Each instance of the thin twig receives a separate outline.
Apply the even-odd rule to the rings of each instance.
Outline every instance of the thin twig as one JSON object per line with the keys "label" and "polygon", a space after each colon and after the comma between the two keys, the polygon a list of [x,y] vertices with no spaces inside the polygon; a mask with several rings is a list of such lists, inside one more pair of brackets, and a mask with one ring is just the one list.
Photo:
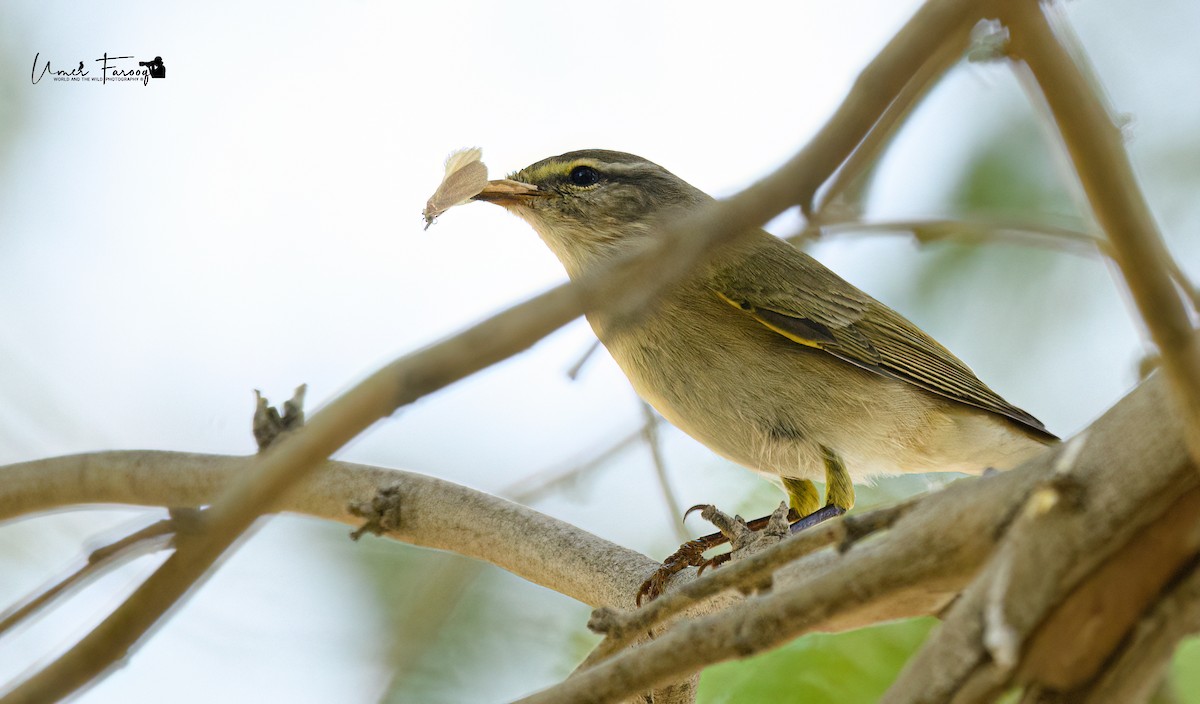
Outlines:
{"label": "thin twig", "polygon": [[[1085,256],[1096,254],[1115,262],[1115,253],[1109,241],[1100,233],[1094,233],[1032,221],[1000,220],[990,219],[924,219],[881,221],[842,220],[808,224],[798,233],[784,239],[798,246],[830,236],[889,234],[905,233],[913,236],[921,245],[939,241],[950,241],[973,245],[986,244],[1004,244],[1038,247]],[[1175,258],[1170,258],[1167,263],[1168,274],[1190,306],[1193,313],[1200,313],[1200,291],[1190,280]]]}
{"label": "thin twig", "polygon": [[[610,462],[613,458],[637,444],[644,438],[647,426],[643,426],[623,436],[581,462],[570,462],[565,466],[543,470],[522,478],[500,489],[497,493],[523,504],[536,502],[547,494],[560,488],[564,485],[576,482]],[[661,419],[655,418],[654,423],[661,423]]]}
{"label": "thin twig", "polygon": [[830,235],[879,234],[901,233],[910,235],[922,244],[938,241],[952,241],[967,244],[1008,244],[1039,247],[1083,255],[1096,255],[1112,258],[1111,246],[1103,238],[1080,230],[1034,222],[988,219],[914,219],[887,221],[854,221],[832,222],[808,228],[788,240],[812,239],[813,233],[822,238]]}
{"label": "thin twig", "polygon": [[585,351],[576,362],[571,365],[566,371],[567,377],[573,381],[577,379],[583,368],[594,356],[598,351],[601,345],[600,340],[595,338],[589,345]]}
{"label": "thin twig", "polygon": [[0,636],[54,602],[93,581],[103,574],[142,556],[169,547],[169,538],[175,529],[171,519],[162,519],[91,552],[82,566],[48,588],[38,591],[35,596],[16,606],[0,616]]}
{"label": "thin twig", "polygon": [[912,75],[867,135],[834,176],[822,193],[819,204],[809,213],[809,221],[815,225],[824,225],[830,217],[835,215],[850,189],[866,182],[870,171],[887,148],[913,109],[930,91],[947,71],[960,60],[966,47],[966,42],[944,41],[935,46],[931,55]]}
{"label": "thin twig", "polygon": [[683,525],[683,519],[684,513],[670,484],[665,461],[661,452],[660,437],[658,430],[658,417],[653,408],[643,400],[640,404],[642,408],[644,421],[643,428],[643,437],[651,456],[656,475],[664,501],[672,528],[679,542],[683,543],[690,539]]}

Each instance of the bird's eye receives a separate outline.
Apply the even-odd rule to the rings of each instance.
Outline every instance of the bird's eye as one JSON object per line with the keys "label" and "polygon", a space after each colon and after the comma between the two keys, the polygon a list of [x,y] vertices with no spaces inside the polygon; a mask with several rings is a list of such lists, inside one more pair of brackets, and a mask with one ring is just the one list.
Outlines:
{"label": "bird's eye", "polygon": [[574,185],[584,187],[596,184],[600,180],[600,175],[594,168],[586,166],[577,166],[569,173],[569,179]]}

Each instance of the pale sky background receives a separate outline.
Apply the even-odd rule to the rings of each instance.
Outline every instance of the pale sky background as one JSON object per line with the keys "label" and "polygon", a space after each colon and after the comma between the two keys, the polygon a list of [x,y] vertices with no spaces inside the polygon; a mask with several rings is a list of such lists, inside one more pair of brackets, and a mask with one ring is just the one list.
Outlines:
{"label": "pale sky background", "polygon": [[[715,195],[732,194],[786,159],[825,121],[861,69],[918,5],[894,0],[781,3],[184,3],[118,2],[95,4],[17,0],[0,9],[0,464],[75,452],[145,448],[235,454],[253,452],[249,428],[255,387],[280,402],[305,381],[312,409],[388,361],[563,280],[559,265],[523,222],[483,203],[454,209],[426,233],[419,213],[452,149],[479,145],[494,176],[567,150],[596,147],[638,152]],[[375,595],[353,563],[362,547],[309,521],[282,519],[261,530],[120,670],[77,699],[82,702],[375,702],[389,682]],[[909,315],[966,360],[989,384],[1066,437],[1101,413],[1135,383],[1140,335],[1104,264],[1063,256],[1054,277],[1030,283],[1001,270],[951,289],[916,294],[911,274],[925,254],[904,237],[866,237],[823,242],[812,252],[850,280]],[[552,466],[568,466],[641,423],[636,398],[610,360],[599,354],[574,383],[563,373],[590,344],[591,331],[579,321],[523,355],[404,410],[338,454],[343,459],[410,469],[492,491]],[[1179,170],[1194,176],[1197,151],[1175,150],[1180,131],[1194,130],[1200,110],[1200,8],[1186,1],[1150,8],[1127,0],[1072,2],[1069,13],[1117,111],[1131,113],[1130,146],[1170,243],[1191,273],[1198,274],[1194,190],[1179,190]],[[1015,81],[1001,64],[959,67],[922,108],[885,163],[869,205],[874,219],[935,216],[978,143],[1029,110]],[[535,507],[660,558],[675,541],[644,450],[635,448],[587,484]],[[145,513],[91,511],[0,526],[0,610],[55,575]],[[53,655],[100,618],[146,570],[135,564],[23,632],[0,641],[0,683]],[[684,506],[726,497],[769,511],[774,500],[763,483],[673,431],[664,438],[672,482]],[[108,54],[163,58],[168,77],[148,84],[30,84],[29,69],[38,52],[59,69]],[[461,684],[471,701],[502,701],[554,682],[561,666],[544,655],[498,655],[488,690]],[[566,609],[545,617],[546,629],[578,627],[587,609]],[[511,599],[561,604],[543,591],[521,587]],[[787,235],[796,219],[784,215],[774,229]]]}

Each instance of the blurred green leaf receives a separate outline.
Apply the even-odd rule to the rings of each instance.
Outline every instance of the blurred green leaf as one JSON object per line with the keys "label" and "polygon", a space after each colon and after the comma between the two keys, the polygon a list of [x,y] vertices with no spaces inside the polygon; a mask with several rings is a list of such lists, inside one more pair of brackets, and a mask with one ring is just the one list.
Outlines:
{"label": "blurred green leaf", "polygon": [[[1051,159],[1051,147],[1031,117],[1014,117],[1014,121],[978,144],[978,150],[966,166],[955,190],[947,196],[946,208],[949,212],[971,218],[1006,218],[1027,222],[1042,219],[1057,224],[1085,228],[1063,181],[1062,172]],[[916,298],[928,302],[935,292],[947,286],[969,285],[984,269],[1019,274],[1024,280],[1035,280],[1053,275],[1060,255],[1025,248],[1005,247],[987,247],[949,242],[939,242],[928,247],[928,256],[923,258],[922,269],[913,279]]]}
{"label": "blurred green leaf", "polygon": [[1171,680],[1179,701],[1188,704],[1200,704],[1200,638],[1193,638],[1184,642],[1176,653],[1171,668]]}
{"label": "blurred green leaf", "polygon": [[937,622],[931,618],[921,618],[878,626],[840,634],[816,634],[805,636],[782,648],[742,661],[725,663],[709,668],[702,676],[698,699],[699,704],[721,704],[739,702],[756,702],[820,704],[827,702],[841,704],[876,703]]}

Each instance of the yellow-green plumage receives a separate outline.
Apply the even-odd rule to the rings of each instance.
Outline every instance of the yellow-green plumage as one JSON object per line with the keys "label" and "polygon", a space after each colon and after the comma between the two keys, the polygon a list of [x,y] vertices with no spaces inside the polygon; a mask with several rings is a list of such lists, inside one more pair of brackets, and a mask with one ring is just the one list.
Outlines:
{"label": "yellow-green plumage", "polygon": [[[652,312],[631,323],[596,314],[588,316],[596,333],[640,394],[674,424],[721,455],[752,469],[782,478],[794,508],[803,512],[817,504],[811,480],[827,480],[827,503],[847,510],[854,501],[851,483],[874,475],[934,471],[977,472],[989,467],[1010,468],[1055,439],[1033,416],[1010,404],[976,378],[969,368],[917,327],[796,248],[758,229],[725,249],[693,275],[669,289]],[[574,278],[653,232],[655,223],[672,211],[704,204],[712,198],[650,161],[617,151],[587,150],[552,157],[510,175],[510,182],[527,183],[527,193],[491,197],[487,188],[478,198],[500,203],[530,223]]]}

